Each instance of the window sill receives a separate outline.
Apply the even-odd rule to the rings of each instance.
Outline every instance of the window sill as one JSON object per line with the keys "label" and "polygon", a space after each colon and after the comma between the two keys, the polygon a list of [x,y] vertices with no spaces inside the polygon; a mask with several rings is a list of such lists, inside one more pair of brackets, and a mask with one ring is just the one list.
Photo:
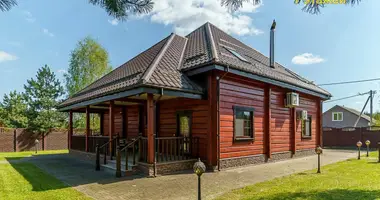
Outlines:
{"label": "window sill", "polygon": [[302,136],[301,139],[312,139],[312,137],[310,136]]}
{"label": "window sill", "polygon": [[247,138],[241,137],[243,138],[234,138],[234,141],[254,141],[254,138]]}

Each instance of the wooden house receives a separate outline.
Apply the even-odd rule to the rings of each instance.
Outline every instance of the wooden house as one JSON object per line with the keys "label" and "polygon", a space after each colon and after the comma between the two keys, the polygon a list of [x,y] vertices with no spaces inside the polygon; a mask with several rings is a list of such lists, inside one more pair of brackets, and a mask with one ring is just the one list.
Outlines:
{"label": "wooden house", "polygon": [[[220,169],[264,162],[312,154],[316,146],[321,144],[322,101],[330,98],[331,94],[292,71],[279,64],[224,32],[210,23],[206,23],[184,37],[174,34],[170,35],[63,102],[58,108],[62,111],[70,113],[69,137],[70,153],[88,158],[94,158],[97,143],[101,154],[106,154],[105,161],[115,156],[116,146],[121,146],[121,158],[131,165],[130,155],[132,151],[137,155],[132,165],[149,174],[162,173],[190,168],[199,156],[209,169]],[[85,112],[87,117],[86,135],[76,135],[72,127],[73,112]],[[92,135],[89,113],[99,113],[101,122],[100,135]]]}

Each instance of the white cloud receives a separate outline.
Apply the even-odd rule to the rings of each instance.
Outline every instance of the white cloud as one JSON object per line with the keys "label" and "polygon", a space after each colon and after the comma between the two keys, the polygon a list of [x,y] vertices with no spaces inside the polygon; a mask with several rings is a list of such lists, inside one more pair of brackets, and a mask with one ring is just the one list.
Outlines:
{"label": "white cloud", "polygon": [[31,12],[27,11],[25,11],[23,12],[26,17],[25,20],[31,23],[35,22],[36,20],[33,16]]}
{"label": "white cloud", "polygon": [[150,17],[151,22],[167,25],[172,25],[175,32],[181,35],[184,35],[197,28],[204,23],[209,22],[229,33],[240,35],[258,35],[263,33],[262,31],[256,28],[252,25],[253,19],[246,14],[254,12],[262,5],[253,6],[252,3],[247,2],[243,3],[243,9],[242,9],[235,13],[229,12],[227,8],[220,5],[220,1],[214,0],[154,0],[154,7],[151,13],[141,17]]}
{"label": "white cloud", "polygon": [[43,31],[43,33],[51,37],[54,37],[54,34],[49,31],[48,29],[44,28]]}
{"label": "white cloud", "polygon": [[68,72],[64,69],[60,69],[56,71],[59,73],[66,73]]}
{"label": "white cloud", "polygon": [[0,63],[3,62],[16,60],[19,58],[16,56],[3,51],[0,51]]}
{"label": "white cloud", "polygon": [[303,65],[313,64],[320,63],[325,61],[326,60],[322,58],[318,55],[314,55],[311,53],[304,53],[293,57],[292,59],[292,63],[294,64]]}
{"label": "white cloud", "polygon": [[114,26],[118,25],[119,21],[116,19],[110,20],[109,18],[108,22],[112,25]]}

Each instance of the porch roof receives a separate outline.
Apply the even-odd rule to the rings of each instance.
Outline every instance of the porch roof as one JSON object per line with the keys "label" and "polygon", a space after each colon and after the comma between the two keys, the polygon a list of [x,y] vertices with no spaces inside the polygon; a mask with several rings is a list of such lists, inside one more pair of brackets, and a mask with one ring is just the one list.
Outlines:
{"label": "porch roof", "polygon": [[287,87],[287,85],[296,86],[290,89],[300,88],[304,91],[310,91],[314,94],[321,94],[324,98],[328,98],[332,95],[330,93],[292,71],[277,63],[276,62],[274,68],[269,67],[269,58],[222,31],[210,23],[206,23],[185,37],[172,34],[138,55],[132,59],[101,78],[63,102],[59,106],[60,109],[64,108],[89,105],[93,101],[97,101],[106,99],[126,97],[125,95],[130,95],[139,88],[149,88],[155,90],[160,89],[164,89],[168,91],[177,92],[182,95],[199,96],[204,94],[204,89],[189,77],[193,71],[202,67],[213,65],[218,65],[227,66],[237,70],[284,83],[282,87]]}

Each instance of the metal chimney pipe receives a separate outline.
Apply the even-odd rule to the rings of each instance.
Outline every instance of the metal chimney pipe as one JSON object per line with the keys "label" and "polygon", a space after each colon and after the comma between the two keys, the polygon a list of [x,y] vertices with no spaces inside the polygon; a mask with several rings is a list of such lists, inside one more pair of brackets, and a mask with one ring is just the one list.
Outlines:
{"label": "metal chimney pipe", "polygon": [[276,26],[276,22],[274,19],[270,30],[270,57],[269,55],[270,63],[269,62],[270,66],[270,67],[274,68],[274,33]]}

